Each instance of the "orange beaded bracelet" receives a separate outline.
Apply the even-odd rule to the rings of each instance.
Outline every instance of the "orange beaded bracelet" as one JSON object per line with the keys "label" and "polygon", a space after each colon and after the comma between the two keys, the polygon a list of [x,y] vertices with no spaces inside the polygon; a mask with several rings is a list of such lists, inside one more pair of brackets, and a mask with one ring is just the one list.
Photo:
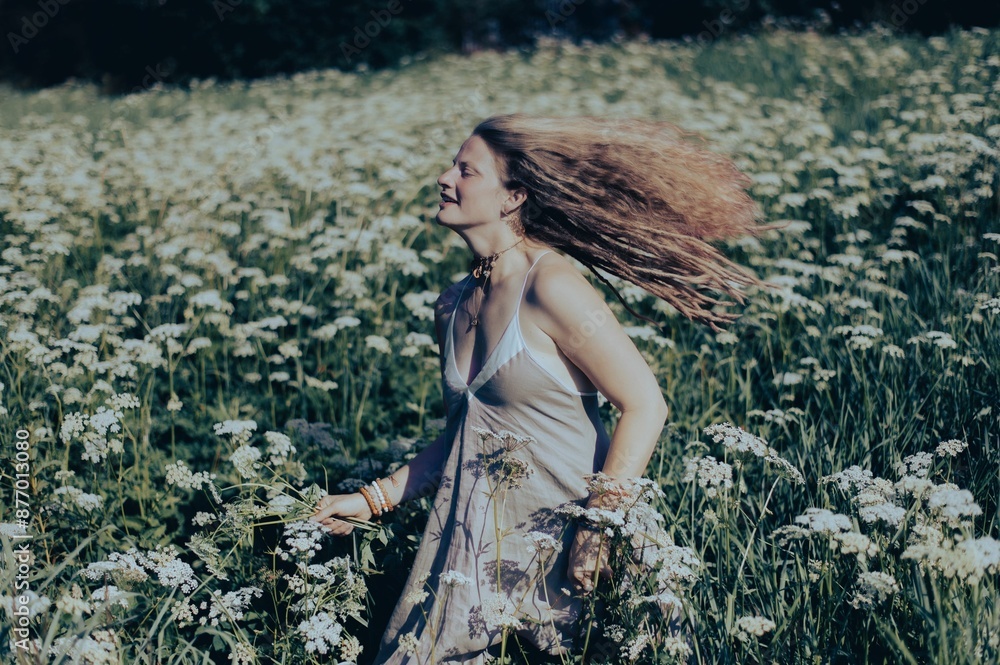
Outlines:
{"label": "orange beaded bracelet", "polygon": [[366,487],[362,486],[359,491],[363,496],[368,504],[373,516],[380,516],[381,512],[378,508],[375,502],[368,491]]}

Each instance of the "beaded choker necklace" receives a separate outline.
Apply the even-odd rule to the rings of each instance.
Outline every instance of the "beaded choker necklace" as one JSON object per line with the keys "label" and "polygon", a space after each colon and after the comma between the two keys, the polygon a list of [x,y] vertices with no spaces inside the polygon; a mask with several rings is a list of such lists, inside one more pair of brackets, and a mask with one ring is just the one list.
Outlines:
{"label": "beaded choker necklace", "polygon": [[471,325],[475,326],[479,324],[479,313],[486,295],[486,284],[491,274],[493,267],[499,256],[524,241],[524,236],[512,245],[505,249],[485,257],[475,258],[471,261],[470,269],[474,278],[478,280],[480,277],[484,277],[483,284],[483,294],[476,312],[471,321]]}

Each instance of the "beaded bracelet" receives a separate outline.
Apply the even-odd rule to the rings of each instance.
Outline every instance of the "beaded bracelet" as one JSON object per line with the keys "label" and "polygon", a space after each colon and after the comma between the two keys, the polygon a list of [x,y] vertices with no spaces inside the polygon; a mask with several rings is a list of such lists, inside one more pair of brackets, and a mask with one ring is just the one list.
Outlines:
{"label": "beaded bracelet", "polygon": [[394,507],[389,498],[388,492],[386,488],[380,479],[376,479],[375,482],[380,489],[384,498],[386,502],[386,509],[391,512]]}
{"label": "beaded bracelet", "polygon": [[386,508],[387,504],[386,500],[382,493],[382,491],[377,484],[373,481],[370,485],[373,491],[376,498],[377,503],[379,503],[382,511],[386,512]]}
{"label": "beaded bracelet", "polygon": [[380,516],[381,512],[376,505],[376,504],[366,487],[362,486],[359,491],[363,496],[368,504],[373,516]]}

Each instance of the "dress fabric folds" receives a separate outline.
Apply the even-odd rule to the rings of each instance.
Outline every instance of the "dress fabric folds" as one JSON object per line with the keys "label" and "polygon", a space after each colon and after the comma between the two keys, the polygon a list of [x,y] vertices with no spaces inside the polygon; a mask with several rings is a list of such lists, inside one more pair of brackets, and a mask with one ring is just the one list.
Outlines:
{"label": "dress fabric folds", "polygon": [[497,344],[470,385],[460,375],[454,358],[454,311],[448,324],[441,372],[447,415],[446,438],[451,442],[428,521],[401,598],[391,616],[375,661],[377,665],[429,665],[433,663],[487,663],[489,648],[500,643],[504,629],[549,655],[566,651],[572,643],[571,632],[581,610],[581,600],[571,589],[566,565],[575,530],[570,520],[554,510],[571,501],[583,506],[588,497],[585,475],[602,469],[610,441],[598,411],[598,393],[574,391],[537,362],[526,345],[520,329],[519,314],[527,273],[514,314]]}

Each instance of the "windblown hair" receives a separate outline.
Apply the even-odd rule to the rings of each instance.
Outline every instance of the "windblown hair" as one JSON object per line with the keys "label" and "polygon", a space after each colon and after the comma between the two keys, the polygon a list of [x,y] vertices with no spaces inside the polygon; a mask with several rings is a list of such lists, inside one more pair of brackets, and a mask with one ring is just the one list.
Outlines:
{"label": "windblown hair", "polygon": [[490,116],[471,132],[485,141],[495,160],[501,183],[508,189],[524,187],[528,193],[527,203],[518,208],[520,232],[535,240],[547,243],[575,258],[606,283],[632,315],[658,323],[634,311],[595,267],[617,276],[663,299],[689,319],[706,324],[715,331],[740,315],[709,309],[722,301],[711,297],[710,292],[721,292],[743,303],[740,285],[762,284],[755,275],[728,259],[708,241],[760,233],[779,225],[758,225],[760,208],[745,191],[752,181],[728,158],[684,139],[693,138],[706,142],[701,136],[664,121],[583,117],[540,117],[516,114]]}

